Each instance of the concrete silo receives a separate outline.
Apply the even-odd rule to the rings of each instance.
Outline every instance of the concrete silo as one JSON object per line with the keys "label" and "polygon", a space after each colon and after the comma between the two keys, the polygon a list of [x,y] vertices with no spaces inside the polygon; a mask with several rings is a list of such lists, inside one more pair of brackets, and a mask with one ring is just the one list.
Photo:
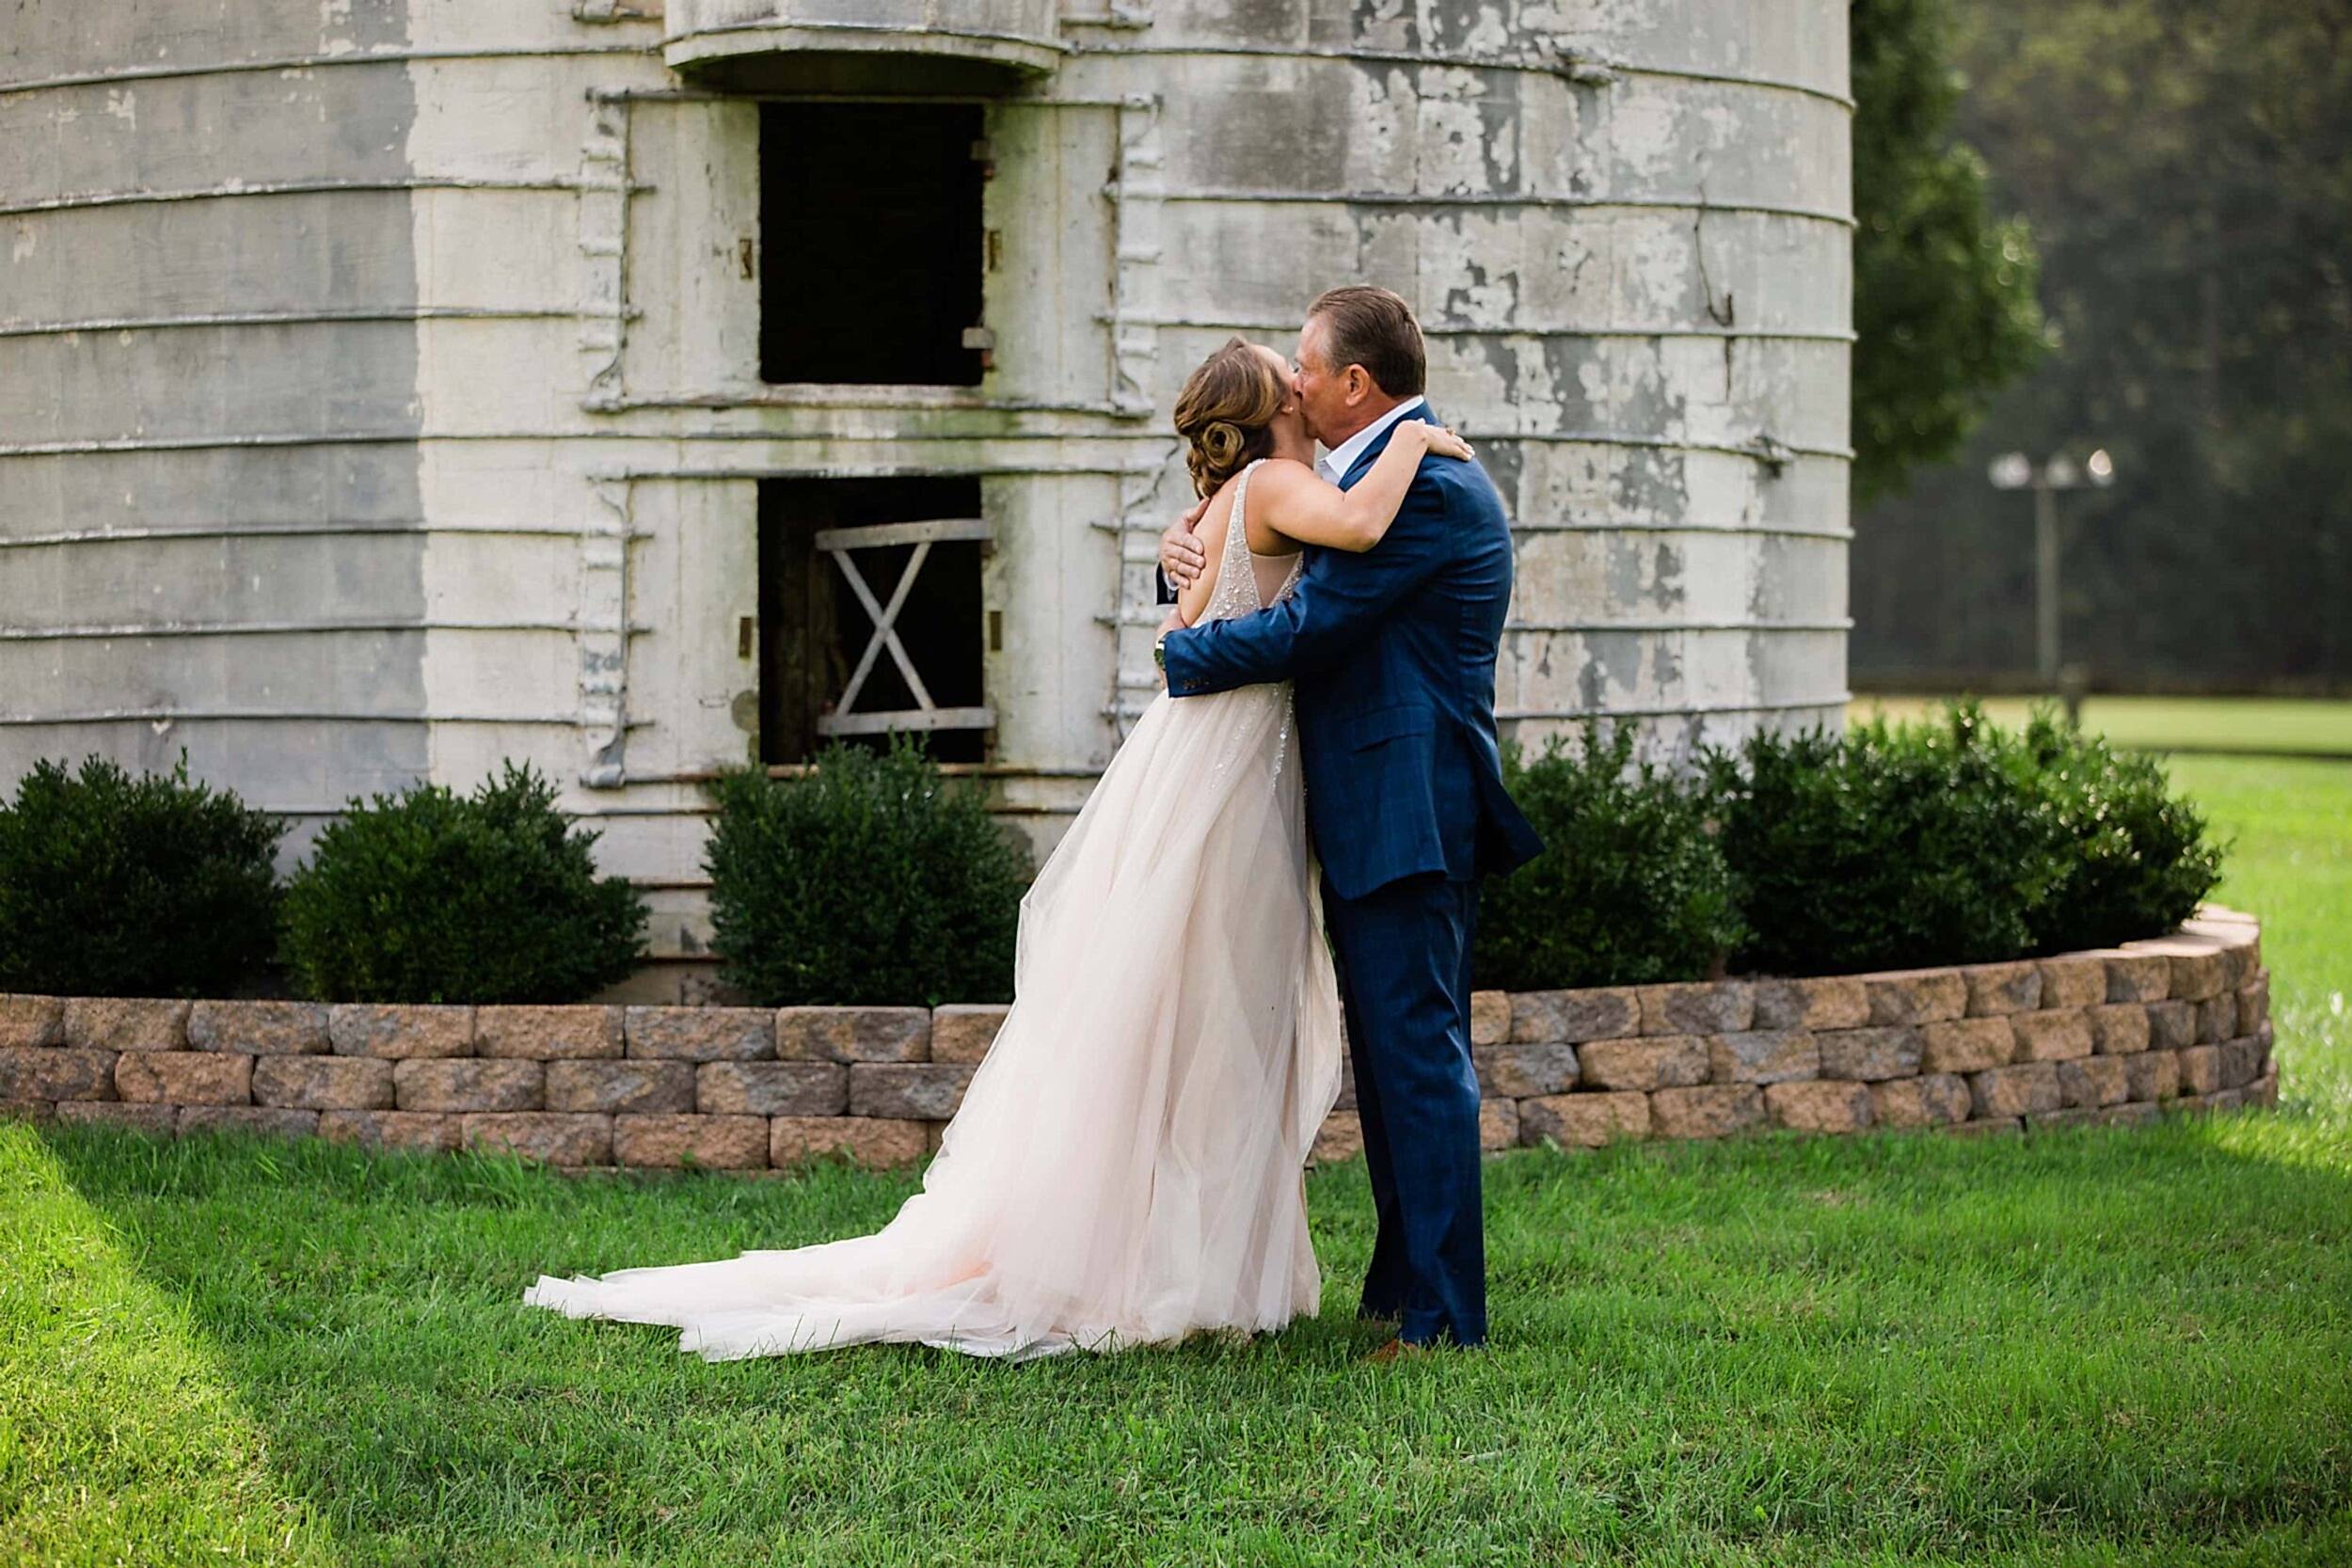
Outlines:
{"label": "concrete silo", "polygon": [[1837,722],[1844,695],[1850,198],[1845,7],[1834,0],[582,0],[532,8],[423,0],[29,0],[0,22],[0,784],[42,756],[98,751],[161,768],[185,744],[193,770],[298,819],[289,860],[348,796],[427,776],[467,789],[507,756],[536,759],[659,911],[643,995],[704,994],[701,779],[746,756],[787,767],[829,735],[921,726],[1042,845],[1052,841],[1148,697],[1152,539],[1187,498],[1167,413],[1184,371],[1236,328],[1287,348],[1305,300],[1338,280],[1385,282],[1416,301],[1430,336],[1433,404],[1475,440],[1514,511],[1519,576],[1498,705],[1526,739],[1589,710],[1642,715],[1652,755],[1769,724]]}

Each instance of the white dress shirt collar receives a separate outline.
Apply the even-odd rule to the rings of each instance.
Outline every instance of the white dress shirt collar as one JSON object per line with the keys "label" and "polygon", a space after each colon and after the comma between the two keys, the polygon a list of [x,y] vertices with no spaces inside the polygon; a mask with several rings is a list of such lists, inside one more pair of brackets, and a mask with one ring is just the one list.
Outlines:
{"label": "white dress shirt collar", "polygon": [[1318,470],[1330,483],[1339,484],[1362,451],[1391,425],[1417,409],[1425,408],[1425,397],[1416,395],[1377,417],[1369,424],[1350,436],[1317,463]]}

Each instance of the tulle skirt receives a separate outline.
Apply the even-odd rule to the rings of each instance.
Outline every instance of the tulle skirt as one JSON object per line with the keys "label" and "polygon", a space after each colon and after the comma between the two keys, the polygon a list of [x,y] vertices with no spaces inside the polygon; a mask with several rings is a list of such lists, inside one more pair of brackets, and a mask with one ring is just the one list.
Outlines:
{"label": "tulle skirt", "polygon": [[1021,903],[1014,1002],[914,1194],[879,1232],[712,1261],[626,1268],[598,1277],[541,1275],[523,1300],[570,1315],[676,1325],[679,1348],[715,1361],[885,1340],[916,1342],[1007,1359],[1175,1341],[1198,1330],[1269,1331],[1319,1309],[1320,1274],[1308,1231],[1302,1165],[1341,1084],[1341,1015],[1303,809],[1288,682],[1177,700],[1162,693],[1147,708]]}

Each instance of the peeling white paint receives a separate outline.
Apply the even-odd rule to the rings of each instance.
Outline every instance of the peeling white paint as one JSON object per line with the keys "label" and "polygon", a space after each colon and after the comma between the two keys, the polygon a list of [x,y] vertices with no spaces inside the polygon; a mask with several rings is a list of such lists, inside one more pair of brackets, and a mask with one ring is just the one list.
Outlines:
{"label": "peeling white paint", "polygon": [[[1150,542],[1184,493],[1166,413],[1184,372],[1236,327],[1287,348],[1299,309],[1323,286],[1365,277],[1413,296],[1428,327],[1432,401],[1479,442],[1520,531],[1518,585],[1497,690],[1531,742],[1593,705],[1645,709],[1645,755],[1835,712],[1843,676],[1846,396],[1851,171],[1839,0],[1161,0],[1136,29],[1061,28],[1083,46],[991,117],[993,378],[970,405],[886,393],[775,407],[755,382],[759,294],[736,260],[758,230],[756,111],[742,103],[592,97],[680,85],[658,53],[580,53],[720,17],[850,16],[850,0],[691,0],[666,23],[583,23],[568,5],[485,8],[473,0],[327,1],[236,18],[238,46],[261,60],[389,50],[521,55],[178,77],[0,99],[0,142],[74,147],[72,190],[208,188],[225,196],[296,180],[421,181],[383,230],[359,193],[237,202],[251,235],[166,208],[249,287],[241,309],[421,308],[417,322],[53,334],[24,351],[42,386],[104,388],[15,409],[26,426],[116,443],[374,422],[425,433],[391,466],[377,446],[241,468],[218,454],[72,456],[55,491],[0,488],[0,529],[250,515],[285,483],[292,515],[413,522],[417,534],[338,539],[350,605],[411,594],[418,616],[552,623],[552,631],[429,629],[400,645],[331,642],[245,687],[217,637],[135,674],[164,701],[215,688],[288,703],[381,700],[411,712],[552,714],[560,722],[433,722],[422,749],[312,735],[313,761],[276,765],[277,806],[417,770],[468,787],[506,754],[537,760],[578,804],[627,803],[598,852],[631,876],[691,879],[702,829],[688,774],[743,755],[736,626],[756,571],[754,472],[983,471],[983,509],[999,532],[983,590],[1005,626],[984,667],[999,717],[1000,799],[1047,845],[1150,687]],[[131,229],[84,212],[12,220],[9,285],[45,319],[72,320],[78,245],[120,252]],[[192,579],[217,587],[223,614],[262,606],[292,557],[221,556],[204,579],[159,565],[153,619],[187,621]],[[984,17],[1055,34],[1049,0],[921,0],[908,17]],[[103,695],[67,652],[31,642],[0,679]],[[107,313],[215,310],[158,268]],[[662,891],[658,925],[680,944],[707,939],[691,889]],[[66,549],[56,599],[105,593],[100,554]],[[395,341],[413,386],[337,385]],[[26,50],[26,74],[88,72],[61,40]],[[398,79],[399,115],[370,117],[351,83]],[[1796,452],[1776,473],[1746,453],[1766,434]],[[295,402],[285,378],[307,366],[330,391]],[[621,758],[605,784],[582,784],[591,755]],[[166,135],[183,122],[230,126],[210,141]],[[1609,71],[1563,75],[1554,45]],[[384,673],[408,659],[420,684],[395,695]]]}

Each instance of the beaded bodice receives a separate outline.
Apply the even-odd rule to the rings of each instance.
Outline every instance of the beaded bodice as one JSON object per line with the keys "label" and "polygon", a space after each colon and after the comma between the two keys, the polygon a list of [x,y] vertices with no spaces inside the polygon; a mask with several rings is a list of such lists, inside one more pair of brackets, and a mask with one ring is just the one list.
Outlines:
{"label": "beaded bodice", "polygon": [[[1200,618],[1204,620],[1231,618],[1250,613],[1285,595],[1296,581],[1303,562],[1303,551],[1284,557],[1261,555],[1248,548],[1245,512],[1249,481],[1263,458],[1250,462],[1234,480],[1234,494],[1221,554],[1216,583]],[[1270,599],[1262,598],[1258,572],[1259,562],[1269,562],[1287,559],[1288,568]]]}

